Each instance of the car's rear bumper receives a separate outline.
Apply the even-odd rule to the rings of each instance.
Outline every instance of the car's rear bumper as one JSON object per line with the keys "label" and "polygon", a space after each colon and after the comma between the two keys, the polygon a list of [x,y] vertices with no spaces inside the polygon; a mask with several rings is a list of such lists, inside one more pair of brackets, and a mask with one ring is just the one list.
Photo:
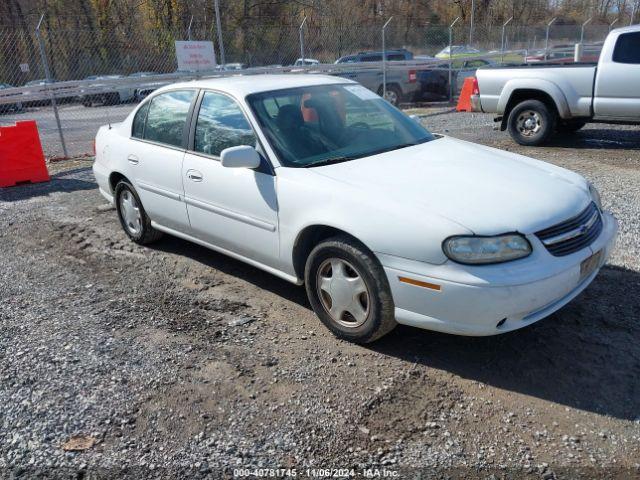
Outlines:
{"label": "car's rear bumper", "polygon": [[[604,228],[598,239],[589,247],[572,257],[572,263],[562,270],[549,276],[544,264],[536,266],[540,279],[520,282],[511,275],[508,282],[497,286],[490,283],[467,284],[432,275],[434,271],[442,271],[426,263],[403,260],[390,267],[389,257],[382,256],[382,262],[389,281],[395,306],[396,320],[400,323],[421,328],[462,335],[480,336],[500,334],[527,326],[549,315],[568,303],[589,285],[609,256],[615,242],[617,223],[614,217],[609,214],[603,214]],[[581,263],[595,253],[603,251],[600,263],[587,277],[581,278]],[[556,258],[549,255],[548,261],[553,262]],[[506,273],[510,264],[503,264]],[[459,265],[459,269],[465,269],[464,265]],[[402,263],[403,269],[396,268]]]}
{"label": "car's rear bumper", "polygon": [[109,203],[113,204],[114,200],[109,183],[109,177],[110,173],[108,169],[104,166],[98,162],[94,162],[92,168],[94,176],[100,192],[103,196]]}

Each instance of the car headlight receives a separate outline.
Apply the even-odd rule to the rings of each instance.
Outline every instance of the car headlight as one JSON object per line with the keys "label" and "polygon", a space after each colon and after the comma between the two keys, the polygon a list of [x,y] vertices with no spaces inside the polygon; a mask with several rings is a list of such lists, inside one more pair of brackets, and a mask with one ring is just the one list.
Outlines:
{"label": "car headlight", "polygon": [[488,237],[480,236],[456,236],[450,237],[443,242],[443,248],[444,252],[448,258],[456,262],[466,264],[490,264],[506,262],[528,256],[532,250],[529,241],[523,236],[519,234],[506,234],[502,235]]}
{"label": "car headlight", "polygon": [[588,185],[589,189],[589,192],[592,199],[595,203],[598,208],[598,209],[602,211],[602,204],[600,195],[598,191],[595,187],[590,181]]}

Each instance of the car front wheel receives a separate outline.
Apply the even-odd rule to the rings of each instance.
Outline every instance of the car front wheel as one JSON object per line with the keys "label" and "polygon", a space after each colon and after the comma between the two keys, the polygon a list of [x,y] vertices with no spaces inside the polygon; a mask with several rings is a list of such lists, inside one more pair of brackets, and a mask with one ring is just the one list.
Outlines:
{"label": "car front wheel", "polygon": [[307,260],[305,271],[306,290],[313,309],[323,323],[338,337],[357,343],[368,343],[378,339],[395,328],[394,306],[387,278],[380,263],[368,249],[358,242],[347,236],[336,236],[322,242],[314,248]]}
{"label": "car front wheel", "polygon": [[162,233],[151,226],[151,221],[146,213],[138,196],[133,186],[128,182],[123,180],[118,183],[115,190],[116,207],[118,215],[122,228],[130,239],[139,244],[148,244],[158,240],[162,237]]}
{"label": "car front wheel", "polygon": [[528,146],[535,146],[540,145],[547,141],[555,129],[556,120],[555,115],[544,103],[538,100],[528,100],[520,103],[513,108],[510,113],[508,119],[508,129],[511,136],[518,144]]}

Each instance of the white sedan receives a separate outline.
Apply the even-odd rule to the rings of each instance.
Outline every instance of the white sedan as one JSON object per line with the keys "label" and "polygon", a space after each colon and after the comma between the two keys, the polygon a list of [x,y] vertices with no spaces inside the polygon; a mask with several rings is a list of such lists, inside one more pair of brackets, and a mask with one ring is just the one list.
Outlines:
{"label": "white sedan", "polygon": [[120,124],[102,127],[97,134],[94,172],[102,195],[115,205],[124,231],[135,242],[146,245],[165,233],[186,239],[246,262],[298,285],[305,284],[310,302],[321,321],[336,335],[355,342],[370,342],[387,333],[398,323],[463,335],[494,335],[527,326],[561,308],[589,285],[611,253],[617,230],[616,218],[603,210],[596,189],[578,174],[537,160],[431,133],[364,87],[341,78],[317,75],[254,75],[181,83],[158,89]]}

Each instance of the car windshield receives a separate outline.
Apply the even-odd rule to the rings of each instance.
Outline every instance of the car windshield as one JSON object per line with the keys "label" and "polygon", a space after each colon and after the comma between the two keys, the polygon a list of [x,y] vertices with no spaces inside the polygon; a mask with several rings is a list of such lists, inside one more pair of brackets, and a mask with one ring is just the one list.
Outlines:
{"label": "car windshield", "polygon": [[293,167],[312,167],[347,161],[428,142],[437,138],[418,123],[383,100],[376,94],[357,84],[337,84],[331,85],[311,86],[253,94],[246,97],[262,128],[279,157],[283,165]]}

